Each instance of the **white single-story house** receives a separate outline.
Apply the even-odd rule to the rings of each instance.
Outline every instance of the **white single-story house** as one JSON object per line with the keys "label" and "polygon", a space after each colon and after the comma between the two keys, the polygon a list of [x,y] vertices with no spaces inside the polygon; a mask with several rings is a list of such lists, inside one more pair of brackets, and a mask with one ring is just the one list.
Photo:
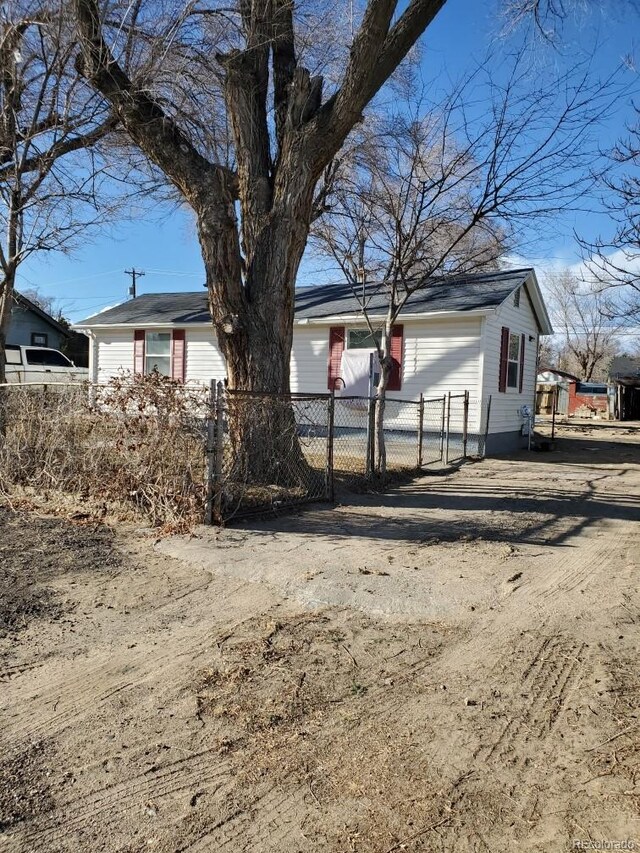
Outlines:
{"label": "white single-story house", "polygon": [[[434,279],[411,296],[393,333],[391,354],[395,363],[388,396],[407,400],[470,392],[470,432],[484,429],[489,396],[491,400],[487,453],[506,451],[522,445],[523,405],[535,409],[536,364],[539,337],[553,332],[533,268]],[[155,368],[179,381],[208,384],[211,379],[224,379],[225,367],[209,317],[206,292],[147,293],[88,318],[74,326],[90,337],[90,377],[94,382],[105,383],[125,368],[142,374]],[[317,393],[333,389],[339,394],[356,393],[353,375],[367,359],[358,360],[353,351],[371,352],[372,340],[357,300],[348,284],[335,284],[297,288],[291,367],[291,391]],[[367,286],[368,316],[382,319],[386,309],[384,289]],[[344,387],[346,374],[352,387]]]}

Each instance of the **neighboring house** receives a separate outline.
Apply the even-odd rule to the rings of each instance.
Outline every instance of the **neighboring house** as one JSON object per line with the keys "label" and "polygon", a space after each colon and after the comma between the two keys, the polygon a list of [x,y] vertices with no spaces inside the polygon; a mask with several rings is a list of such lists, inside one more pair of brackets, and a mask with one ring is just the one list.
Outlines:
{"label": "neighboring house", "polygon": [[32,301],[16,291],[13,295],[13,302],[8,326],[6,343],[10,345],[45,347],[61,351],[78,367],[88,367],[88,344],[85,336],[77,333],[58,321]]}
{"label": "neighboring house", "polygon": [[[553,333],[534,270],[524,269],[435,280],[413,295],[393,331],[391,350],[394,363],[389,389],[389,397],[412,400],[470,391],[470,433],[485,429],[488,400],[491,396],[488,453],[522,446],[523,406],[534,407],[538,336]],[[125,368],[143,374],[155,368],[179,381],[206,383],[225,376],[224,362],[216,343],[207,306],[207,293],[148,293],[98,314],[74,326],[90,335],[90,376],[102,384]],[[291,391],[343,393],[344,366],[354,367],[351,351],[372,352],[372,341],[358,303],[349,286],[343,284],[297,288],[291,367]],[[383,318],[386,306],[382,288],[367,287],[369,317]]]}
{"label": "neighboring house", "polygon": [[19,293],[14,292],[7,334],[7,344],[23,346],[40,346],[61,350],[68,335],[68,329],[30,300]]}

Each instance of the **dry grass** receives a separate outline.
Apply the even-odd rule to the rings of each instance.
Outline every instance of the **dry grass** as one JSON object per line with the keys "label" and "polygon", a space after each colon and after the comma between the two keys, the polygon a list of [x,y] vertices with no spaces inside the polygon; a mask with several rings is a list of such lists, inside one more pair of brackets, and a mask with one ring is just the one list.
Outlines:
{"label": "dry grass", "polygon": [[156,374],[133,381],[127,376],[112,380],[107,386],[93,387],[81,385],[50,388],[18,386],[8,388],[4,394],[7,427],[5,440],[0,444],[0,493],[9,498],[25,489],[42,496],[51,492],[74,495],[78,505],[86,503],[131,507],[153,524],[185,528],[202,521],[205,501],[204,419],[193,412],[204,414],[204,392],[186,388]]}

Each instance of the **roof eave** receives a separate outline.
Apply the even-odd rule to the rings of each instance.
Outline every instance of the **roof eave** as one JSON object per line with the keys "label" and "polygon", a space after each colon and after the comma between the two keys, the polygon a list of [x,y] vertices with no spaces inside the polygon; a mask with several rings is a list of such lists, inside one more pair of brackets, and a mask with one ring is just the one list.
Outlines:
{"label": "roof eave", "polygon": [[[538,326],[540,335],[552,335],[554,332],[551,322],[534,269],[531,269],[524,283],[532,305]],[[528,286],[531,281],[532,287]]]}
{"label": "roof eave", "polygon": [[[133,328],[158,329],[170,329],[179,326],[185,326],[191,328],[211,328],[211,322],[174,322],[154,323],[142,321],[131,321],[118,323],[88,323],[84,322],[72,324],[71,328],[76,331],[87,331],[103,329],[129,329]],[[462,315],[466,317],[483,316],[495,310],[495,307],[476,309],[455,309],[442,311],[402,313],[398,319],[402,321],[430,318],[443,318]],[[342,314],[323,317],[305,318],[294,318],[294,325],[319,325],[335,323],[356,322],[366,322],[364,314]],[[385,314],[373,314],[369,316],[373,319],[384,318]]]}
{"label": "roof eave", "polygon": [[82,322],[70,325],[72,330],[79,331],[88,331],[102,329],[134,329],[138,328],[151,329],[170,329],[178,327],[201,328],[210,328],[212,324],[210,320],[206,322],[179,322],[175,321],[171,322],[155,323],[137,320],[128,322],[114,323],[92,323]]}

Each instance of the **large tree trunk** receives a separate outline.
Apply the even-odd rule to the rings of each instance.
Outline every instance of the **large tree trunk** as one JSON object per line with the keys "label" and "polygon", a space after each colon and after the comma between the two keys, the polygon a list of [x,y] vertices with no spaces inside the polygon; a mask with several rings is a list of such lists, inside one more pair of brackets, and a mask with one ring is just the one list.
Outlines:
{"label": "large tree trunk", "polygon": [[287,188],[288,207],[274,207],[256,238],[250,262],[234,313],[229,313],[228,288],[220,287],[220,255],[217,233],[209,227],[206,217],[199,219],[199,236],[207,271],[211,311],[218,342],[227,367],[227,408],[229,441],[232,452],[227,473],[234,480],[291,487],[306,488],[313,476],[302,452],[298,438],[295,415],[290,396],[290,364],[293,328],[295,280],[308,235],[314,180],[308,178],[306,182],[290,182]]}

